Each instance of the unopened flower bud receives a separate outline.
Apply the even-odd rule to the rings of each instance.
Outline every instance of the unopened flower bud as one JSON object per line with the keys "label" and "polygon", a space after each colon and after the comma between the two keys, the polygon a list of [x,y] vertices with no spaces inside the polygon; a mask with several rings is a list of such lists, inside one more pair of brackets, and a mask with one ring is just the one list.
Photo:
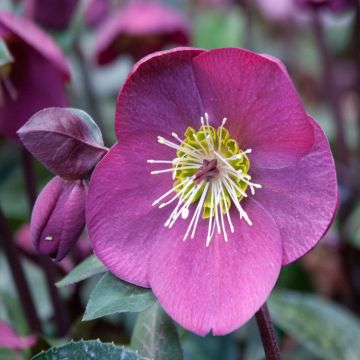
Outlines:
{"label": "unopened flower bud", "polygon": [[49,182],[40,194],[33,209],[31,221],[31,233],[33,244],[39,253],[49,255],[59,262],[68,253],[81,234],[85,224],[85,204],[87,189],[85,181],[81,180],[67,181],[57,176]]}

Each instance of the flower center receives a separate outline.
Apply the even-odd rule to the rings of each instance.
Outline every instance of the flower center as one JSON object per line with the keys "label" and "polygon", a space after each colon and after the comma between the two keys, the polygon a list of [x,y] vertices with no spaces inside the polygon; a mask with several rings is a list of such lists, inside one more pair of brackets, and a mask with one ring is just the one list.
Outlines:
{"label": "flower center", "polygon": [[12,68],[12,64],[11,63],[7,63],[3,65],[0,65],[0,107],[4,106],[5,102],[5,91],[7,91],[10,97],[13,101],[17,100],[18,94],[16,89],[10,79],[11,72]]}
{"label": "flower center", "polygon": [[208,229],[206,241],[206,247],[210,244],[211,240],[216,232],[223,235],[225,241],[228,241],[227,231],[234,232],[234,228],[231,218],[230,210],[234,206],[241,218],[251,225],[253,224],[240,203],[247,195],[246,191],[249,187],[252,196],[257,188],[262,186],[252,182],[249,174],[250,162],[247,154],[251,154],[251,149],[243,150],[239,148],[237,141],[231,138],[229,132],[224,126],[228,119],[224,118],[220,127],[216,129],[209,124],[209,116],[205,112],[205,117],[201,117],[201,128],[197,131],[190,127],[186,130],[183,141],[176,133],[171,134],[178,142],[173,142],[159,136],[157,142],[176,150],[176,157],[171,160],[148,160],[148,163],[157,164],[170,164],[171,168],[152,171],[152,175],[171,173],[174,181],[173,187],[159,198],[153,202],[153,206],[157,205],[161,208],[174,203],[175,207],[165,224],[166,227],[171,228],[179,217],[186,220],[190,213],[189,209],[192,204],[197,204],[183,239],[194,238],[201,213],[203,220],[208,222]]}

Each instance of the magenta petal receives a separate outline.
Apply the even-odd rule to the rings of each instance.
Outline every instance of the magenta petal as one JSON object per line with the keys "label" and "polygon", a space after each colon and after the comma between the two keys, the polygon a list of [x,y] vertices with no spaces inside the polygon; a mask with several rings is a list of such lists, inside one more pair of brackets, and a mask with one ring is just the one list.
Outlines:
{"label": "magenta petal", "polygon": [[19,17],[10,13],[2,11],[0,14],[0,24],[10,31],[35,50],[56,68],[57,68],[66,80],[70,80],[70,71],[68,63],[60,49],[55,43],[50,36],[49,36],[32,22],[22,17]]}
{"label": "magenta petal", "polygon": [[258,170],[253,174],[254,181],[262,185],[262,189],[258,190],[254,199],[270,212],[279,227],[284,249],[283,264],[290,263],[303,255],[316,245],[328,228],[334,218],[337,202],[337,183],[334,163],[327,140],[319,125],[309,117],[314,128],[315,140],[314,146],[308,154],[292,167],[276,170]]}
{"label": "magenta petal", "polygon": [[250,200],[246,204],[246,210],[254,225],[250,227],[245,221],[240,220],[236,211],[231,212],[234,222],[235,232],[226,243],[222,236],[216,235],[209,247],[205,247],[205,242],[207,230],[207,221],[202,221],[199,225],[195,239],[182,240],[185,229],[183,224],[179,223],[172,229],[168,230],[169,236],[165,237],[153,248],[150,263],[150,285],[159,301],[169,315],[181,325],[187,329],[200,335],[205,335],[211,331],[216,335],[224,335],[236,329],[249,320],[265,301],[276,282],[281,265],[282,253],[282,245],[278,229],[272,218],[261,206]]}
{"label": "magenta petal", "polygon": [[191,63],[193,58],[201,52],[201,50],[181,48],[157,53],[149,56],[136,64],[119,95],[116,108],[116,132],[118,140],[122,141],[122,133],[138,130],[153,129],[160,132],[164,132],[165,136],[169,136],[173,131],[182,136],[188,126],[200,126],[200,116],[204,114],[200,97],[196,86]]}
{"label": "magenta petal", "polygon": [[123,142],[116,144],[97,166],[91,178],[87,204],[87,222],[88,230],[95,254],[113,273],[122,279],[143,286],[148,286],[147,271],[147,262],[153,247],[157,240],[163,236],[164,224],[169,214],[168,208],[161,211],[156,207],[152,207],[152,202],[173,187],[171,176],[151,175],[150,173],[155,167],[145,162],[149,159],[170,159],[174,151],[156,143],[156,133],[149,132],[138,136],[134,135],[126,138]]}
{"label": "magenta petal", "polygon": [[36,337],[34,336],[22,337],[16,334],[4,321],[0,320],[0,348],[8,348],[14,350],[29,348],[35,344],[36,342]]}
{"label": "magenta petal", "polygon": [[41,253],[54,257],[56,261],[60,261],[70,250],[81,234],[85,224],[85,203],[87,187],[84,181],[66,181],[59,177],[54,177],[42,191],[37,199],[32,213],[31,224],[31,233],[33,242],[36,249]]}
{"label": "magenta petal", "polygon": [[296,92],[287,74],[282,66],[266,57],[241,49],[231,48],[229,49],[217,49],[202,53],[193,60],[194,73],[203,102],[205,110],[209,113],[210,119],[221,120],[224,116],[228,118],[227,127],[233,137],[237,139],[241,148],[254,150],[251,156],[252,163],[257,167],[278,168],[292,164],[303,156],[311,147],[314,141],[312,127]]}

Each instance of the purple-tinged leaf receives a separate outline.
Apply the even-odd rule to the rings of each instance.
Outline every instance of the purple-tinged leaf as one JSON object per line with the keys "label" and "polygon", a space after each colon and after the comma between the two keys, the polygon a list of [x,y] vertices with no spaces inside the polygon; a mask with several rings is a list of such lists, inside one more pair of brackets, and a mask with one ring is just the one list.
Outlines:
{"label": "purple-tinged leaf", "polygon": [[23,127],[18,130],[18,134],[26,148],[50,170],[57,175],[67,179],[82,179],[97,163],[106,154],[107,150],[104,146],[102,136],[100,130],[94,121],[84,111],[68,108],[47,108],[33,115]]}

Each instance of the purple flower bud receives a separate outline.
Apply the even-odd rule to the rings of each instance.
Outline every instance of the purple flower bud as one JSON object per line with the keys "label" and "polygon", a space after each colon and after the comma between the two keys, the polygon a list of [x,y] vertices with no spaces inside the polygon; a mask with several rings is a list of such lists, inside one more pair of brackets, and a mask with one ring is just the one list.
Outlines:
{"label": "purple flower bud", "polygon": [[58,30],[61,30],[67,27],[69,24],[75,11],[79,1],[77,0],[25,0],[25,11],[26,15],[34,20],[38,23],[46,27]]}
{"label": "purple flower bud", "polygon": [[21,139],[26,148],[37,158],[51,171],[57,175],[67,179],[82,179],[97,163],[105,154],[107,150],[104,146],[101,132],[93,120],[84,112],[80,110],[65,108],[49,108],[40,111],[33,116],[17,133]]}
{"label": "purple flower bud", "polygon": [[33,243],[38,252],[42,254],[46,254],[52,257],[57,261],[63,259],[80,236],[84,227],[85,221],[85,203],[87,190],[87,186],[84,180],[68,181],[57,176],[51,180],[41,192],[34,206],[31,219],[31,234]]}

